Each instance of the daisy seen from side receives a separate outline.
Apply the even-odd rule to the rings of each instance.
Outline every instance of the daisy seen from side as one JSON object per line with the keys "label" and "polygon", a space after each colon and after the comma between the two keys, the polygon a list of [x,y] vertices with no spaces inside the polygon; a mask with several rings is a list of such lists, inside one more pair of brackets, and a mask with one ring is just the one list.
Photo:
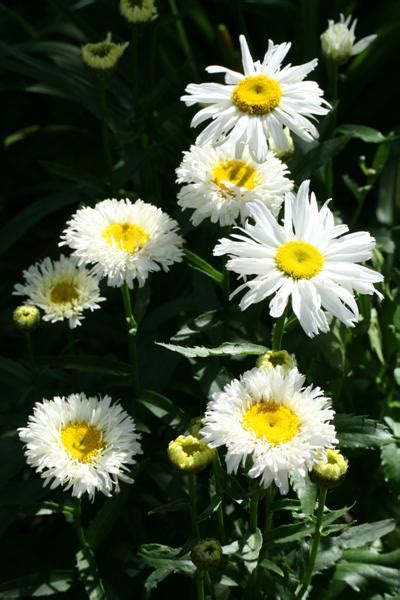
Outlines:
{"label": "daisy seen from side", "polygon": [[265,370],[255,368],[244,373],[240,378],[232,381],[221,391],[214,394],[203,419],[202,439],[212,448],[226,446],[226,465],[229,473],[236,473],[240,465],[245,466],[250,458],[248,475],[253,478],[260,478],[260,486],[267,487],[274,482],[282,494],[288,493],[290,475],[295,473],[305,476],[319,458],[319,451],[335,446],[336,434],[332,421],[334,413],[327,398],[319,388],[303,387],[305,379],[295,368],[288,372],[281,367]]}
{"label": "daisy seen from side", "polygon": [[321,332],[329,332],[328,314],[332,315],[349,327],[354,326],[360,317],[354,293],[381,295],[373,285],[383,281],[383,275],[359,263],[371,259],[376,240],[367,232],[348,233],[348,227],[344,224],[335,224],[333,215],[326,202],[319,210],[314,193],[309,194],[309,180],[302,183],[296,195],[286,193],[283,221],[282,225],[263,204],[257,202],[249,204],[253,221],[248,220],[241,232],[220,240],[214,250],[215,255],[228,255],[227,268],[247,280],[234,293],[247,288],[239,307],[244,310],[253,304],[272,296],[269,306],[271,317],[278,318],[282,316],[290,300],[293,311],[306,334],[311,337]]}
{"label": "daisy seen from side", "polygon": [[242,59],[244,73],[240,73],[221,66],[209,66],[206,70],[210,73],[225,73],[225,83],[215,83],[189,84],[186,89],[187,94],[181,98],[188,107],[197,104],[205,105],[192,119],[191,126],[196,127],[205,121],[211,119],[211,123],[201,132],[196,141],[198,145],[234,146],[239,159],[246,146],[255,161],[262,162],[266,160],[268,149],[267,137],[271,137],[276,148],[283,153],[290,149],[288,137],[284,130],[284,126],[306,141],[310,142],[318,137],[318,132],[311,120],[317,115],[325,115],[331,107],[323,98],[323,92],[315,81],[304,81],[305,77],[316,67],[317,58],[301,66],[281,65],[291,46],[291,43],[275,44],[269,39],[268,49],[262,61],[253,61],[245,36],[241,35],[240,40]]}
{"label": "daisy seen from side", "polygon": [[268,206],[274,214],[278,212],[284,198],[284,194],[292,189],[292,183],[288,175],[287,167],[271,152],[267,152],[266,161],[260,164],[254,161],[246,150],[240,159],[235,158],[234,147],[223,149],[208,145],[203,147],[194,145],[185,153],[181,164],[176,171],[178,184],[183,184],[178,194],[178,204],[184,209],[193,209],[191,220],[195,227],[204,220],[209,218],[213,223],[217,222],[222,226],[232,225],[238,218],[243,222],[248,215],[248,202],[252,200],[258,200]]}
{"label": "daisy seen from side", "polygon": [[94,273],[99,277],[107,277],[108,286],[119,287],[126,283],[132,290],[135,280],[141,288],[150,274],[161,269],[168,271],[171,265],[182,260],[183,239],[177,232],[178,224],[160,209],[139,199],[133,203],[128,199],[107,199],[98,203],[93,207],[83,207],[76,212],[68,223],[61,237],[61,245],[68,245],[80,264],[92,264]]}
{"label": "daisy seen from side", "polygon": [[92,500],[97,490],[108,496],[119,491],[119,481],[134,482],[128,473],[131,466],[136,463],[135,456],[142,453],[134,421],[122,408],[118,403],[112,403],[110,397],[87,397],[82,392],[65,397],[56,397],[36,403],[26,427],[18,429],[20,439],[24,443],[27,462],[45,479],[44,486],[51,482],[51,489],[61,486],[66,490],[72,489],[72,496],[80,497],[87,493]]}
{"label": "daisy seen from side", "polygon": [[94,276],[87,268],[78,265],[78,261],[74,258],[61,255],[58,261],[53,261],[48,257],[23,271],[24,284],[16,284],[12,294],[26,297],[26,304],[36,306],[44,311],[43,320],[53,322],[68,320],[70,329],[80,325],[84,317],[83,313],[87,310],[93,311],[100,308],[100,303],[106,299],[100,295],[98,276]]}

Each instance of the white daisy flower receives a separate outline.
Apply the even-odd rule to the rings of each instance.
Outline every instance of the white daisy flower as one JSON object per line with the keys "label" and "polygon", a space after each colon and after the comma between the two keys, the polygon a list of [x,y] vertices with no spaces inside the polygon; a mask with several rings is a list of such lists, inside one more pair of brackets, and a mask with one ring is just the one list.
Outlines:
{"label": "white daisy flower", "polygon": [[287,167],[271,152],[267,153],[266,161],[260,164],[252,160],[246,150],[241,159],[235,159],[234,148],[227,149],[219,148],[214,149],[211,145],[203,146],[192,146],[189,151],[184,153],[184,157],[180,166],[176,171],[178,177],[177,182],[185,184],[178,194],[178,204],[183,208],[195,209],[190,220],[196,226],[206,218],[210,218],[213,223],[218,222],[223,226],[232,224],[240,217],[242,222],[249,213],[247,203],[251,200],[259,200],[269,207],[274,214],[278,212],[284,198],[284,193],[292,190],[292,183],[288,177]]}
{"label": "white daisy flower", "polygon": [[270,305],[270,315],[275,318],[281,317],[291,297],[292,308],[306,334],[312,337],[320,331],[327,332],[329,328],[326,314],[330,313],[349,327],[354,326],[360,316],[353,292],[382,296],[372,285],[383,281],[383,275],[357,263],[371,259],[376,240],[367,232],[359,232],[345,235],[349,228],[343,224],[335,225],[333,215],[326,203],[319,211],[314,193],[309,196],[309,180],[301,184],[296,196],[291,193],[286,195],[283,225],[279,223],[268,209],[258,202],[250,204],[254,225],[249,222],[241,230],[244,234],[232,234],[234,240],[226,238],[220,240],[214,250],[215,255],[229,254],[230,258],[226,267],[245,278],[250,275],[255,277],[241,285],[235,292],[249,288],[239,304],[242,310],[273,295]]}
{"label": "white daisy flower", "polygon": [[119,479],[132,484],[133,480],[127,474],[131,465],[136,463],[135,456],[143,453],[139,443],[140,435],[136,433],[134,420],[126,413],[118,403],[111,404],[111,397],[87,397],[83,392],[65,397],[56,397],[35,404],[26,428],[19,428],[19,437],[26,447],[25,454],[27,461],[45,480],[44,486],[51,482],[51,489],[61,486],[67,490],[72,488],[72,495],[78,497],[87,493],[92,500],[97,490],[108,496],[119,491]]}
{"label": "white daisy flower", "polygon": [[99,303],[106,299],[100,296],[98,279],[85,268],[78,265],[76,259],[61,255],[59,260],[54,262],[48,257],[41,262],[36,263],[23,272],[25,284],[17,284],[12,294],[27,297],[26,304],[41,308],[44,312],[43,320],[53,322],[68,319],[70,329],[81,324],[84,310],[94,310],[100,308]]}
{"label": "white daisy flower", "polygon": [[331,106],[322,98],[323,92],[315,81],[302,81],[306,75],[316,67],[317,58],[303,65],[293,67],[289,64],[281,69],[281,64],[291,46],[290,42],[276,45],[269,39],[268,49],[262,62],[252,60],[245,37],[241,34],[240,38],[244,74],[219,66],[209,66],[206,70],[211,73],[225,73],[225,84],[215,83],[189,84],[185,90],[188,94],[180,98],[189,106],[199,103],[205,106],[193,118],[191,124],[193,128],[211,118],[213,122],[207,126],[197,138],[196,144],[231,145],[236,147],[236,156],[240,158],[244,147],[248,146],[251,156],[258,162],[264,162],[267,157],[268,146],[267,139],[270,135],[279,151],[286,152],[289,148],[289,141],[283,130],[285,125],[301,138],[309,142],[318,137],[318,131],[308,117],[327,114]]}
{"label": "white daisy flower", "polygon": [[355,29],[357,22],[356,18],[351,25],[352,16],[350,14],[346,19],[342,13],[339,22],[335,23],[333,20],[328,20],[328,28],[321,36],[321,41],[322,51],[325,56],[330,59],[341,64],[345,63],[350,57],[359,54],[369,46],[375,39],[378,36],[375,34],[364,37],[355,43]]}
{"label": "white daisy flower", "polygon": [[139,287],[143,286],[150,272],[159,271],[162,267],[166,272],[173,263],[182,261],[182,248],[183,240],[177,233],[178,224],[160,209],[139,199],[134,204],[128,199],[123,200],[107,199],[96,204],[94,208],[86,207],[79,209],[68,223],[62,236],[60,245],[69,245],[80,264],[94,264],[93,272],[100,277],[107,277],[108,286],[119,287],[125,282],[132,288],[134,280],[138,281]]}
{"label": "white daisy flower", "polygon": [[282,494],[287,494],[289,485],[288,479],[293,472],[305,476],[319,458],[319,451],[334,446],[337,441],[334,427],[331,423],[334,413],[320,388],[303,387],[305,379],[296,368],[288,372],[282,367],[265,370],[255,368],[244,373],[240,379],[236,379],[227,384],[223,390],[214,394],[203,419],[202,439],[212,448],[225,445],[227,449],[226,460],[228,473],[236,473],[240,465],[244,466],[248,457],[252,460],[248,475],[254,478],[261,477],[260,484],[266,488],[274,481]]}

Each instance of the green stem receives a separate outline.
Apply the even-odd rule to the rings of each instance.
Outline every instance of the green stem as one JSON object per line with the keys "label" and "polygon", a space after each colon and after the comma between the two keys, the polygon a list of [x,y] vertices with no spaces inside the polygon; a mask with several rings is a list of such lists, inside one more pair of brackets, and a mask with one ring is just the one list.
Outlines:
{"label": "green stem", "polygon": [[258,509],[260,493],[258,488],[256,488],[253,493],[251,497],[250,504],[250,528],[251,532],[255,532],[258,526]]}
{"label": "green stem", "polygon": [[268,534],[272,528],[273,514],[272,506],[276,488],[273,483],[267,488],[265,495],[265,519],[263,539],[263,545],[260,552],[258,563],[254,573],[254,597],[258,598],[263,584],[264,572],[260,567],[260,564],[265,557],[266,559],[267,553],[266,542],[268,538]]}
{"label": "green stem", "polygon": [[316,523],[312,546],[309,559],[309,562],[305,572],[302,586],[296,597],[299,599],[303,598],[308,589],[311,582],[313,571],[321,537],[321,527],[327,492],[327,488],[320,487],[319,491],[318,508],[316,518]]}
{"label": "green stem", "polygon": [[108,110],[107,95],[107,85],[105,76],[102,74],[98,74],[98,83],[100,100],[101,116],[101,127],[103,150],[108,174],[109,184],[112,192],[114,190],[113,179],[113,165],[110,142],[109,131],[107,123]]}
{"label": "green stem", "polygon": [[34,364],[34,355],[32,339],[31,333],[28,329],[25,333],[26,344],[27,350],[27,355],[30,364],[32,368]]}
{"label": "green stem", "polygon": [[139,379],[137,359],[136,337],[137,329],[137,323],[133,313],[131,301],[130,290],[126,282],[122,285],[121,289],[125,314],[126,326],[127,324],[128,342],[129,354],[132,367],[132,382],[135,394],[137,394],[139,390]]}
{"label": "green stem", "polygon": [[216,597],[213,583],[211,578],[209,572],[206,571],[205,574],[205,579],[209,593],[210,593],[211,597],[212,600],[216,600]]}
{"label": "green stem", "polygon": [[198,520],[197,501],[197,480],[195,474],[188,474],[188,485],[190,505],[190,513],[191,517],[193,534],[197,542],[200,540],[200,533]]}
{"label": "green stem", "polygon": [[81,500],[79,497],[76,501],[73,513],[73,519],[82,553],[87,563],[89,572],[84,574],[82,582],[85,587],[87,592],[96,592],[96,598],[99,600],[106,600],[106,593],[98,571],[96,560],[92,549],[87,539],[82,525],[81,510]]}
{"label": "green stem", "polygon": [[197,569],[196,576],[196,584],[197,600],[203,600],[205,599],[204,590],[204,572],[201,570]]}
{"label": "green stem", "polygon": [[271,530],[272,526],[273,515],[272,506],[275,493],[275,488],[273,483],[266,489],[265,500],[265,517],[264,536],[264,540],[267,533]]}
{"label": "green stem", "polygon": [[283,313],[277,320],[274,326],[272,336],[272,350],[277,351],[281,350],[282,341],[284,333],[285,327],[285,323],[287,311],[287,306]]}
{"label": "green stem", "polygon": [[181,17],[178,10],[177,5],[175,0],[169,0],[170,9],[176,21],[176,27],[179,40],[182,47],[183,51],[187,58],[193,73],[195,79],[198,79],[199,74],[198,73],[196,63],[194,60],[190,45],[183,25]]}
{"label": "green stem", "polygon": [[219,478],[221,470],[221,466],[220,461],[218,453],[213,463],[213,470],[216,492],[221,501],[216,512],[217,516],[217,521],[219,536],[221,543],[224,543],[226,538],[224,517],[223,506],[223,491],[221,486],[219,482]]}
{"label": "green stem", "polygon": [[[332,113],[330,128],[333,132],[336,127],[337,115],[338,83],[338,66],[336,62],[328,59],[327,66],[331,95],[331,99],[334,106],[333,115]],[[330,159],[326,167],[325,174],[326,193],[330,199],[333,195],[333,159]]]}

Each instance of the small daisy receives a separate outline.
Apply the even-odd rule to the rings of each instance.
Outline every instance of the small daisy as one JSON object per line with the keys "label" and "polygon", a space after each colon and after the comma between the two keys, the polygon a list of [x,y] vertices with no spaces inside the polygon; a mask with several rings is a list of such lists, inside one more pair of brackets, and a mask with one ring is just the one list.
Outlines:
{"label": "small daisy", "polygon": [[358,54],[365,50],[375,39],[378,36],[375,34],[364,37],[355,43],[355,29],[357,22],[356,18],[351,25],[352,16],[350,14],[346,19],[341,13],[340,21],[336,23],[332,20],[328,20],[328,28],[321,36],[321,41],[322,51],[325,56],[330,59],[341,64],[345,63],[350,57]]}
{"label": "small daisy", "polygon": [[317,58],[303,65],[293,67],[289,64],[282,68],[281,64],[291,46],[290,42],[276,45],[269,39],[268,49],[262,62],[252,60],[245,37],[241,34],[240,41],[244,74],[219,66],[211,66],[206,69],[209,73],[225,73],[225,84],[213,83],[189,84],[185,91],[189,94],[180,98],[189,106],[199,103],[204,106],[194,117],[191,124],[193,128],[211,118],[213,122],[205,128],[196,140],[196,144],[230,145],[236,147],[236,156],[240,158],[244,147],[248,146],[251,156],[258,162],[264,162],[267,157],[268,145],[267,138],[271,136],[276,147],[282,152],[289,150],[289,141],[284,132],[285,126],[304,140],[309,142],[318,137],[318,132],[309,118],[315,115],[325,115],[331,107],[322,97],[323,92],[315,81],[302,81],[316,66]]}
{"label": "small daisy", "polygon": [[23,272],[25,284],[17,284],[12,294],[27,297],[26,303],[41,308],[44,312],[43,320],[53,322],[68,319],[70,329],[80,325],[83,318],[83,310],[94,310],[100,308],[99,303],[105,300],[100,294],[98,278],[94,276],[85,268],[78,265],[76,259],[61,255],[59,260],[54,262],[48,257],[42,261],[33,265]]}
{"label": "small daisy", "polygon": [[184,153],[183,161],[176,172],[178,177],[177,182],[184,185],[178,195],[178,204],[183,208],[195,209],[190,220],[196,226],[208,217],[213,223],[218,222],[223,226],[232,224],[240,217],[243,222],[248,213],[247,203],[251,200],[259,200],[269,207],[274,214],[278,212],[284,198],[284,193],[292,190],[292,183],[288,177],[287,167],[269,151],[264,163],[259,164],[252,160],[246,150],[241,159],[235,159],[234,148],[228,149],[214,148],[209,145],[204,147],[198,146],[192,146],[190,151]]}
{"label": "small daisy", "polygon": [[26,428],[19,428],[19,437],[24,444],[27,461],[45,480],[44,486],[51,482],[51,489],[61,486],[67,490],[72,488],[72,496],[80,497],[86,492],[92,500],[97,490],[108,496],[119,491],[119,479],[132,484],[133,480],[127,474],[131,465],[136,464],[135,455],[143,453],[139,443],[140,435],[136,433],[134,420],[116,403],[112,404],[110,397],[99,398],[86,396],[81,393],[63,397],[58,397],[35,404]]}
{"label": "small daisy", "polygon": [[221,239],[213,251],[215,255],[229,254],[227,268],[244,277],[254,275],[253,279],[244,283],[234,292],[249,288],[239,304],[242,310],[273,295],[270,305],[270,315],[276,319],[282,315],[290,299],[293,310],[306,334],[312,337],[320,331],[327,332],[329,328],[326,314],[330,313],[349,327],[354,326],[360,316],[353,292],[382,296],[372,285],[383,281],[383,275],[357,263],[371,259],[376,240],[367,232],[359,232],[345,235],[349,228],[343,224],[335,225],[333,215],[326,203],[319,211],[314,193],[309,198],[309,180],[301,184],[296,197],[292,193],[286,194],[283,224],[279,223],[267,208],[258,202],[250,204],[254,225],[247,221],[242,231],[245,235],[233,234],[234,241],[227,238]]}
{"label": "small daisy", "polygon": [[139,199],[134,204],[128,199],[123,200],[107,199],[96,204],[94,208],[86,207],[79,209],[68,223],[62,236],[60,245],[69,245],[80,264],[94,264],[93,272],[100,277],[107,277],[108,286],[119,287],[126,282],[131,289],[135,280],[138,280],[139,288],[143,286],[150,272],[158,271],[162,268],[167,272],[172,264],[182,260],[182,248],[183,240],[177,233],[178,224],[160,209]]}
{"label": "small daisy", "polygon": [[319,451],[333,446],[337,442],[335,428],[331,423],[334,413],[320,388],[303,387],[305,379],[296,368],[287,373],[281,366],[273,369],[263,370],[256,368],[245,372],[240,379],[236,379],[227,384],[223,390],[214,394],[203,419],[204,426],[201,432],[204,441],[212,448],[223,446],[227,448],[226,461],[228,473],[236,473],[240,465],[245,466],[248,457],[252,460],[248,475],[253,478],[261,477],[260,484],[266,488],[274,481],[282,494],[287,494],[289,485],[288,479],[293,472],[305,476],[319,458]]}

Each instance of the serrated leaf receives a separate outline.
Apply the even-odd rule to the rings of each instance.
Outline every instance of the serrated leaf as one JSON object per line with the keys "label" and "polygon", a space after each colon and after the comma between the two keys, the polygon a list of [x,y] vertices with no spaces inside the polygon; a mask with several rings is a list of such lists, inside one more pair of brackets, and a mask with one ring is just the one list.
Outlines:
{"label": "serrated leaf", "polygon": [[315,506],[317,493],[317,486],[310,481],[309,477],[294,473],[291,477],[292,485],[300,501],[303,512],[307,515],[313,514]]}
{"label": "serrated leaf", "polygon": [[74,572],[71,570],[54,570],[41,573],[37,573],[0,583],[0,598],[6,599],[19,598],[31,598],[48,596],[67,591],[74,582]]}
{"label": "serrated leaf", "polygon": [[75,556],[77,569],[79,574],[79,578],[84,587],[89,600],[106,600],[107,597],[97,570],[97,568],[92,551],[89,546],[86,546],[78,551]]}
{"label": "serrated leaf", "polygon": [[174,572],[178,572],[187,575],[191,575],[195,572],[196,568],[192,561],[189,558],[187,554],[181,556],[181,548],[175,548],[160,544],[143,544],[139,550],[139,554],[145,563],[157,569],[160,568],[167,568]]}
{"label": "serrated leaf", "polygon": [[176,571],[171,567],[159,567],[152,572],[147,578],[144,585],[146,591],[149,592],[157,587],[159,583],[165,579],[171,574]]}
{"label": "serrated leaf", "polygon": [[141,392],[138,401],[150,411],[156,417],[164,420],[172,427],[176,427],[181,425],[184,419],[185,415],[178,405],[168,398],[161,394],[152,390],[145,390]]}
{"label": "serrated leaf", "polygon": [[383,537],[395,529],[396,525],[395,521],[392,519],[386,519],[380,521],[353,526],[348,529],[335,539],[340,546],[345,549],[358,548],[368,543],[370,543]]}
{"label": "serrated leaf", "polygon": [[238,555],[240,559],[244,562],[245,566],[249,573],[253,572],[257,565],[258,559],[263,542],[263,537],[261,532],[258,528],[254,533],[253,533],[241,543],[240,551]]}
{"label": "serrated leaf", "polygon": [[400,488],[400,448],[397,443],[393,443],[388,444],[384,445],[381,449],[381,454],[382,466],[385,478],[387,482],[397,489]]}
{"label": "serrated leaf", "polygon": [[267,347],[251,343],[247,343],[225,342],[219,346],[214,348],[208,348],[201,346],[188,347],[158,342],[154,342],[158,345],[175,352],[179,353],[188,358],[215,356],[226,356],[249,355],[260,355],[266,352]]}
{"label": "serrated leaf", "polygon": [[378,447],[390,442],[394,439],[386,426],[364,416],[354,415],[336,414],[335,419],[335,426],[337,431],[340,447],[349,448],[369,448]]}
{"label": "serrated leaf", "polygon": [[377,130],[367,126],[362,125],[350,124],[345,124],[335,129],[335,133],[343,134],[352,138],[357,138],[367,143],[381,143],[389,139],[385,137],[382,133]]}
{"label": "serrated leaf", "polygon": [[220,285],[223,285],[224,279],[223,273],[219,271],[202,258],[193,252],[189,250],[185,249],[184,253],[184,257],[187,263],[193,268],[199,271],[212,279]]}
{"label": "serrated leaf", "polygon": [[320,543],[320,544],[314,567],[313,573],[319,573],[333,566],[341,559],[343,551],[336,543],[336,538],[331,539],[327,538],[323,538]]}
{"label": "serrated leaf", "polygon": [[376,591],[387,592],[392,592],[399,591],[400,587],[399,569],[373,564],[352,563],[343,562],[337,565],[333,579],[333,581],[343,581],[358,593],[365,591],[370,592],[372,588]]}

